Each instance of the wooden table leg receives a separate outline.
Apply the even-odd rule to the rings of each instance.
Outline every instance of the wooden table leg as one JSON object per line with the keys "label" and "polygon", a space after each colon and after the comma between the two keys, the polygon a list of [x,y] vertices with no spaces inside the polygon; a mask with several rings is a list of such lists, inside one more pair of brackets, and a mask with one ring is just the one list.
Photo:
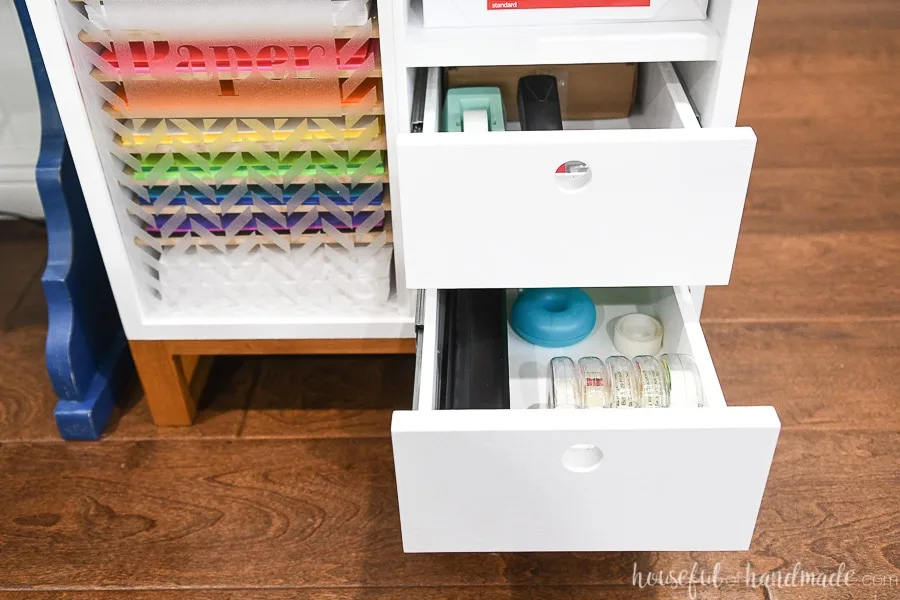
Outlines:
{"label": "wooden table leg", "polygon": [[190,425],[195,415],[199,393],[209,372],[210,360],[204,360],[197,356],[180,356],[173,354],[166,341],[133,341],[129,343],[135,364],[155,425]]}
{"label": "wooden table leg", "polygon": [[129,342],[136,369],[155,425],[190,425],[196,412],[197,404],[209,374],[214,356],[221,355],[349,354],[382,354],[415,353],[415,339],[390,339],[284,340],[167,340],[161,341],[133,340]]}

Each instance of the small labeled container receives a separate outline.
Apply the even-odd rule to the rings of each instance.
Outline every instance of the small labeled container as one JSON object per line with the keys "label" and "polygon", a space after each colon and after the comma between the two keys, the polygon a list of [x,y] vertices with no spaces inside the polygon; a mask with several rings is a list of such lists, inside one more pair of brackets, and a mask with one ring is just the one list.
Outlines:
{"label": "small labeled container", "polygon": [[606,362],[609,378],[609,394],[605,408],[640,408],[640,392],[632,361],[623,356],[609,356]]}
{"label": "small labeled container", "polygon": [[633,358],[634,368],[639,387],[640,405],[645,408],[668,408],[670,404],[669,385],[663,364],[657,359],[651,356],[643,355]]}
{"label": "small labeled container", "polygon": [[707,407],[699,372],[694,360],[690,355],[682,354],[662,354],[661,360],[666,376],[667,386],[669,390],[670,402],[673,407]]}
{"label": "small labeled container", "polygon": [[609,374],[605,363],[597,357],[581,357],[578,362],[581,385],[581,398],[583,408],[604,408],[608,404],[610,391],[609,384]]}
{"label": "small labeled container", "polygon": [[581,394],[581,387],[579,373],[574,361],[568,357],[556,357],[551,360],[548,371],[548,398],[547,407],[553,409],[577,409],[582,407]]}

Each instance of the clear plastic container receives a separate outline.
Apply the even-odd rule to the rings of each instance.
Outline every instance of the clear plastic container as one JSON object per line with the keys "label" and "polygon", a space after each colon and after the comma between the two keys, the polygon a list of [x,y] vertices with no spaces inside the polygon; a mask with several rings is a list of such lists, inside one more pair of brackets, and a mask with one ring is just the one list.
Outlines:
{"label": "clear plastic container", "polygon": [[677,407],[707,407],[699,372],[695,362],[690,355],[680,354],[662,354],[661,361],[665,371],[671,406]]}
{"label": "clear plastic container", "polygon": [[578,362],[581,385],[581,400],[584,408],[603,408],[607,406],[610,392],[609,383],[609,374],[605,363],[597,357],[581,357]]}
{"label": "clear plastic container", "polygon": [[644,355],[633,358],[634,368],[639,387],[640,405],[645,408],[668,408],[670,404],[669,389],[669,384],[663,364],[657,359],[651,356]]}
{"label": "clear plastic container", "polygon": [[606,365],[609,375],[609,387],[610,391],[605,408],[638,408],[640,404],[639,388],[632,361],[623,356],[612,356],[607,358]]}
{"label": "clear plastic container", "polygon": [[548,408],[567,409],[577,409],[582,407],[579,372],[573,360],[568,357],[554,357],[550,363],[548,373]]}

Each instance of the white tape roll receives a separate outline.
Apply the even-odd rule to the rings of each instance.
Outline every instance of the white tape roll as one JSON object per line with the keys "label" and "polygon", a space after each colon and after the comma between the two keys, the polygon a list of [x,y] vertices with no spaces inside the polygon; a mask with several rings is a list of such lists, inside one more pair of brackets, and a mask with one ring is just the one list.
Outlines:
{"label": "white tape roll", "polygon": [[640,403],[643,408],[666,408],[670,406],[669,385],[662,363],[657,359],[651,356],[636,356],[633,362],[640,389]]}
{"label": "white tape roll", "polygon": [[622,317],[616,322],[614,336],[614,345],[621,353],[631,358],[641,355],[653,356],[659,351],[662,345],[663,333],[663,327],[661,323],[651,316],[640,313],[631,313]]}
{"label": "white tape roll", "polygon": [[582,386],[581,395],[584,408],[603,408],[609,403],[609,374],[605,363],[597,357],[581,357],[578,362]]}
{"label": "white tape roll", "polygon": [[662,354],[661,361],[666,369],[669,388],[670,403],[673,408],[682,408],[705,407],[706,404],[698,368],[691,356],[680,354]]}
{"label": "white tape roll", "polygon": [[637,408],[641,407],[639,385],[632,361],[622,356],[611,356],[607,358],[606,365],[609,375],[609,385],[610,391],[605,408]]}
{"label": "white tape roll", "polygon": [[549,382],[548,407],[560,409],[576,409],[581,408],[580,389],[580,383],[574,361],[568,357],[555,357],[550,361],[548,376]]}
{"label": "white tape roll", "polygon": [[483,109],[481,110],[467,110],[463,111],[463,132],[488,132],[489,130],[488,111]]}

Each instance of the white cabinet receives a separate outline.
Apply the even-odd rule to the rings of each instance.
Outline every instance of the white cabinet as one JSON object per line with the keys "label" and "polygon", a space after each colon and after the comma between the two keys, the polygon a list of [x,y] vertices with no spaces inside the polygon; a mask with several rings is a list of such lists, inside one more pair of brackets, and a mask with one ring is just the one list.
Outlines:
{"label": "white cabinet", "polygon": [[[425,27],[418,2],[379,0],[377,21],[364,25],[342,21],[330,0],[304,2],[309,19],[264,19],[276,7],[289,13],[301,5],[270,0],[245,0],[253,40],[216,40],[217,30],[243,36],[241,28],[205,22],[193,32],[186,19],[171,33],[104,30],[121,0],[90,1],[90,10],[76,0],[28,0],[126,332],[134,340],[417,337],[417,395],[408,411],[395,412],[392,429],[404,548],[410,552],[593,550],[739,550],[750,542],[781,424],[772,407],[728,407],[698,321],[704,285],[728,283],[756,144],[752,130],[735,126],[757,1],[709,0],[707,18],[515,26],[494,15],[489,27]],[[436,399],[442,376],[438,358],[446,349],[437,324],[445,289],[487,288],[515,290],[532,287],[588,287],[600,318],[593,334],[575,346],[550,351],[529,345],[508,331],[509,410],[440,410]],[[447,133],[437,131],[445,66],[640,63],[636,108],[628,119],[566,122],[562,131]],[[659,409],[557,411],[528,409],[547,394],[546,368],[552,356],[616,355],[608,330],[613,318],[635,309],[654,314],[665,326],[663,351],[690,355],[698,365],[706,406]],[[421,133],[411,129],[417,76],[427,70]],[[168,93],[186,81],[216,102],[177,101]],[[287,185],[331,185],[313,206]],[[303,156],[358,166],[354,172],[336,173]],[[242,93],[269,103],[266,114],[249,114]],[[328,294],[354,294],[365,290],[364,304],[332,301]],[[241,218],[258,219],[252,234],[235,234]],[[296,99],[316,97],[320,111],[310,116]],[[589,169],[575,177],[558,169],[573,160]],[[146,83],[156,63],[163,66],[160,86]],[[316,84],[302,63],[328,74]],[[213,79],[198,77],[196,62],[217,73]],[[353,16],[365,9],[365,0],[350,0]],[[310,231],[316,211],[331,213]],[[128,59],[133,69],[124,75],[117,61]],[[355,134],[336,140],[335,126]],[[310,282],[331,286],[322,297]],[[235,153],[253,158],[241,168]]]}

